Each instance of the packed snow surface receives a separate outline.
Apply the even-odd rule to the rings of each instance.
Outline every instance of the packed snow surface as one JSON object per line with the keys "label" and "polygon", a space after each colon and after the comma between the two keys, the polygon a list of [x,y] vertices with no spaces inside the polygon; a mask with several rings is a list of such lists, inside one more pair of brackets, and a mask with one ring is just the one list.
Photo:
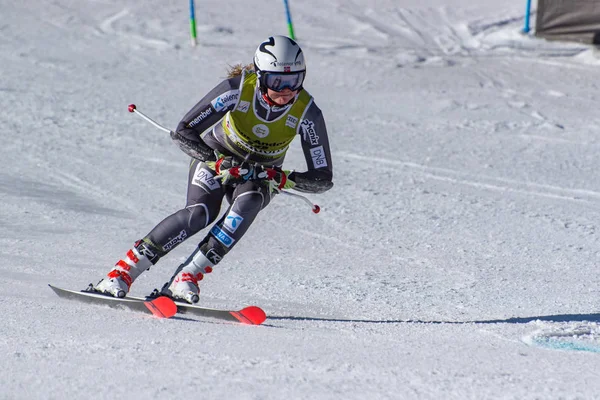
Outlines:
{"label": "packed snow surface", "polygon": [[[547,42],[521,33],[525,1],[307,0],[290,2],[293,25],[309,66],[305,85],[325,114],[334,161],[334,189],[309,198],[323,208],[319,215],[293,197],[279,196],[259,217],[247,236],[201,284],[202,305],[236,309],[253,304],[262,307],[269,317],[263,326],[247,326],[194,317],[161,320],[142,314],[58,299],[46,284],[80,290],[102,278],[133,244],[161,220],[184,205],[188,159],[164,133],[126,110],[131,103],[166,127],[174,128],[186,112],[225,76],[228,65],[250,62],[258,44],[272,34],[288,34],[282,1],[196,2],[197,47],[190,45],[188,1],[53,0],[49,2],[0,0],[0,287],[0,399],[20,399],[591,399],[600,397],[600,241],[600,132],[598,60],[593,49],[580,44]],[[134,283],[131,294],[140,296],[163,284],[203,237],[205,231],[180,246]],[[306,167],[298,142],[294,142],[285,167],[302,170]]]}

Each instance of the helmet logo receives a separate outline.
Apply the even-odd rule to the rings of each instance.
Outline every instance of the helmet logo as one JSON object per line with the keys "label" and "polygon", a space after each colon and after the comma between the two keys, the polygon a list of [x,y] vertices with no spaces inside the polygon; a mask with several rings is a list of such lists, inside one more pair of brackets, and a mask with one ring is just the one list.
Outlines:
{"label": "helmet logo", "polygon": [[266,46],[269,45],[272,47],[275,45],[275,41],[273,37],[271,37],[270,36],[269,41],[262,42],[259,48],[261,52],[263,52],[269,54],[277,61],[277,59],[275,55],[273,53],[266,49]]}
{"label": "helmet logo", "polygon": [[[285,68],[285,72],[291,72],[291,66],[301,66],[303,62],[298,60],[302,53],[302,51],[296,42],[290,38],[286,38],[290,42],[292,46],[297,47],[297,51],[295,56],[294,61],[288,61],[280,62],[275,54],[267,49],[267,46],[275,47],[275,41],[274,37],[269,37],[268,41],[266,41],[260,44],[259,49],[260,52],[270,55],[274,60],[268,63],[274,67],[281,66]],[[255,61],[258,65],[260,60],[256,54],[255,57]]]}
{"label": "helmet logo", "polygon": [[276,60],[269,63],[274,67],[282,66],[285,69],[289,69],[289,71],[284,71],[287,72],[291,72],[291,66],[301,66],[303,62],[299,61],[289,62],[280,62]]}

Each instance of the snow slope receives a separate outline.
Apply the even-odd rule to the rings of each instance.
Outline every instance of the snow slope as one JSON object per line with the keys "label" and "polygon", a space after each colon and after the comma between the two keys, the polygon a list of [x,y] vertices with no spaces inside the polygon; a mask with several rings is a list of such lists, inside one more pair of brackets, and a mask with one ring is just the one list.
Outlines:
{"label": "snow slope", "polygon": [[[224,77],[227,65],[250,61],[256,45],[271,34],[287,34],[282,2],[196,2],[199,45],[190,47],[187,1],[54,0],[47,2],[0,0],[0,324],[0,399],[126,398],[147,399],[589,399],[600,398],[600,276],[598,272],[600,203],[598,59],[592,49],[578,44],[550,43],[520,34],[525,2],[517,1],[314,0],[291,2],[295,30],[310,65],[306,85],[327,119],[335,166],[334,189],[313,199],[323,210],[315,216],[304,203],[282,195],[260,215],[251,232],[202,284],[202,303],[212,307],[262,306],[270,317],[262,327],[250,327],[197,318],[154,319],[139,314],[64,301],[53,294],[47,283],[77,289],[99,280],[128,248],[164,217],[184,205],[188,158],[163,133],[126,111],[130,102],[165,126],[174,127],[189,108]],[[204,233],[180,246],[134,284],[131,294],[142,295],[163,284]],[[304,162],[297,142],[289,155],[288,166],[302,170]]]}

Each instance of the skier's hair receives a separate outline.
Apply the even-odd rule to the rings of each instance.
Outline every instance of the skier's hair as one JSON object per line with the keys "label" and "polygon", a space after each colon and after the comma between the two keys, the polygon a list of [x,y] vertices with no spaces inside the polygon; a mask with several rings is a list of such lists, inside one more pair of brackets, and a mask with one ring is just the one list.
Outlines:
{"label": "skier's hair", "polygon": [[244,70],[253,71],[254,71],[254,64],[252,63],[245,65],[239,63],[232,66],[228,64],[228,68],[227,72],[228,74],[227,78],[232,78],[241,75]]}

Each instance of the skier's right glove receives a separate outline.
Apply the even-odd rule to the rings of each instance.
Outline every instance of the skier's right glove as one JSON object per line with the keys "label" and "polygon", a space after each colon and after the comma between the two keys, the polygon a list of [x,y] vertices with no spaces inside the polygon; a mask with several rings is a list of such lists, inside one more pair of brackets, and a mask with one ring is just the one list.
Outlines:
{"label": "skier's right glove", "polygon": [[177,132],[171,131],[170,135],[172,139],[178,146],[182,151],[191,157],[197,159],[201,161],[213,160],[215,159],[214,150],[209,147],[203,142],[193,141],[183,136]]}
{"label": "skier's right glove", "polygon": [[234,181],[246,181],[252,179],[255,174],[255,169],[252,164],[245,162],[239,162],[239,160],[231,156],[219,155],[218,160],[206,162],[207,166],[216,172],[215,179],[220,179],[222,184]]}
{"label": "skier's right glove", "polygon": [[235,158],[231,156],[226,156],[218,154],[217,160],[206,162],[209,167],[215,171],[217,175],[221,175],[225,171],[239,164]]}

